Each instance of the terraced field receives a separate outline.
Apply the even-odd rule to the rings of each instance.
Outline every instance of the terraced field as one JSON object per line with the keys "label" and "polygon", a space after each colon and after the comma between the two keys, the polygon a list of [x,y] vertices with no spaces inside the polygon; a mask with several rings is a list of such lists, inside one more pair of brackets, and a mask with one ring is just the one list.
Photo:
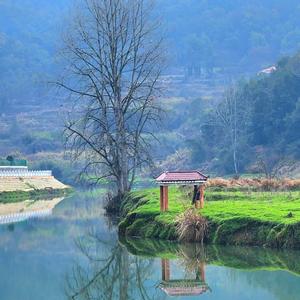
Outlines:
{"label": "terraced field", "polygon": [[4,192],[23,191],[41,190],[46,189],[65,189],[69,187],[57,180],[52,176],[51,176],[46,177],[0,177],[0,193]]}

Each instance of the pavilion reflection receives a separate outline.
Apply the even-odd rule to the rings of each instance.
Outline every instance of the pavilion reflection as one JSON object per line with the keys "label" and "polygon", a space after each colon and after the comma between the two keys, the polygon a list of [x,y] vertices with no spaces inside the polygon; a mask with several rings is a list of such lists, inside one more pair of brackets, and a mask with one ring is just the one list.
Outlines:
{"label": "pavilion reflection", "polygon": [[176,243],[168,241],[128,238],[129,237],[121,238],[120,239],[120,243],[124,245],[129,252],[134,255],[148,257],[155,257],[156,259],[160,259],[159,269],[156,270],[160,277],[157,287],[161,291],[161,295],[177,297],[188,296],[198,296],[212,291],[206,281],[205,270],[209,257],[209,253],[205,247],[198,243],[186,244]]}
{"label": "pavilion reflection", "polygon": [[[236,269],[257,270],[273,269],[278,270],[288,270],[300,275],[300,266],[294,262],[298,261],[299,252],[272,250],[243,247],[217,246],[213,245],[204,247],[200,244],[183,244],[159,240],[135,239],[119,236],[119,240],[103,236],[101,232],[97,233],[97,226],[95,232],[91,232],[76,242],[79,250],[78,260],[74,261],[73,269],[67,274],[65,290],[69,299],[93,300],[100,299],[110,300],[120,299],[124,300],[135,299],[155,300],[162,299],[169,299],[169,297],[179,297],[195,296],[199,298],[212,291],[210,286],[215,286],[214,278],[210,272],[209,283],[206,277],[207,265],[220,265]],[[270,291],[275,287],[271,286]]]}
{"label": "pavilion reflection", "polygon": [[[165,243],[143,240],[129,242],[129,239],[123,243],[119,240],[105,240],[102,235],[92,229],[88,234],[76,241],[80,255],[78,261],[74,261],[72,271],[68,274],[65,288],[68,299],[80,299],[84,300],[105,299],[110,300],[120,299],[125,300],[134,299],[155,300],[168,298],[168,296],[190,296],[200,295],[210,290],[205,277],[205,269],[206,253],[203,247],[199,245],[188,245],[184,247],[174,243]],[[173,255],[175,259],[161,258],[165,255],[140,255],[133,250],[137,248],[142,251],[146,248],[146,244],[151,248],[158,246],[161,249],[166,249],[166,254]],[[175,273],[183,277],[183,279],[173,278]],[[159,264],[157,267],[157,260],[159,260]],[[172,275],[172,270],[175,271]]]}
{"label": "pavilion reflection", "polygon": [[158,287],[169,296],[191,296],[200,295],[211,290],[205,280],[205,263],[201,260],[195,270],[195,279],[171,279],[171,275],[170,260],[163,258],[161,260],[161,266],[162,280]]}

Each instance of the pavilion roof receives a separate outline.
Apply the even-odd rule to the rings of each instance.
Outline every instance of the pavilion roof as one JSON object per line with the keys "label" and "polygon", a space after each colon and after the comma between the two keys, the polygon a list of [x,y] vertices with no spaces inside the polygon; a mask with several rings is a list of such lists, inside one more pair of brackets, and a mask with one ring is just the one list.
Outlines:
{"label": "pavilion roof", "polygon": [[207,181],[208,177],[208,176],[205,175],[198,171],[168,171],[164,172],[155,179],[159,183],[183,183],[181,184],[190,183],[199,183]]}
{"label": "pavilion roof", "polygon": [[161,282],[159,286],[161,290],[162,290],[166,293],[171,296],[179,296],[198,295],[204,293],[209,290],[210,290],[209,286],[204,282],[196,280],[172,280],[168,281],[165,281]]}

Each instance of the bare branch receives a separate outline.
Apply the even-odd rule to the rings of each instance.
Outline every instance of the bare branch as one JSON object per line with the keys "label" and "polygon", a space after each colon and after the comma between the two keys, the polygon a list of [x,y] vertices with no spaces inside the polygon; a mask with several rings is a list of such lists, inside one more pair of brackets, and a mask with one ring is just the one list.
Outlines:
{"label": "bare branch", "polygon": [[56,84],[78,100],[69,116],[65,130],[68,146],[76,160],[82,159],[86,161],[82,173],[93,173],[95,178],[108,178],[115,182],[119,195],[123,194],[131,188],[137,169],[151,161],[149,139],[154,137],[154,127],[159,119],[160,109],[156,101],[160,94],[159,80],[162,64],[162,39],[158,34],[159,24],[152,15],[152,7],[149,0],[85,0],[79,14],[74,19],[74,24],[65,41],[64,53],[69,65],[66,71],[66,76]]}

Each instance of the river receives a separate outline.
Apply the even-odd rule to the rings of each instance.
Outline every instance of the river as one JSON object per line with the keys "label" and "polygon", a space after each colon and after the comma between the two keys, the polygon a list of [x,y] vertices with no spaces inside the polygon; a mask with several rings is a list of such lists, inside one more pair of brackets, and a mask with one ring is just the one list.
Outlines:
{"label": "river", "polygon": [[101,196],[93,196],[88,193],[81,193],[64,200],[57,205],[50,216],[23,221],[18,223],[1,225],[0,252],[0,300],[18,300],[103,299],[218,299],[227,300],[240,299],[262,300],[280,299],[285,300],[300,299],[300,272],[299,251],[280,251],[252,248],[209,246],[204,248],[199,245],[182,245],[168,242],[133,239],[118,239],[117,231],[114,222],[105,217],[102,208]]}

